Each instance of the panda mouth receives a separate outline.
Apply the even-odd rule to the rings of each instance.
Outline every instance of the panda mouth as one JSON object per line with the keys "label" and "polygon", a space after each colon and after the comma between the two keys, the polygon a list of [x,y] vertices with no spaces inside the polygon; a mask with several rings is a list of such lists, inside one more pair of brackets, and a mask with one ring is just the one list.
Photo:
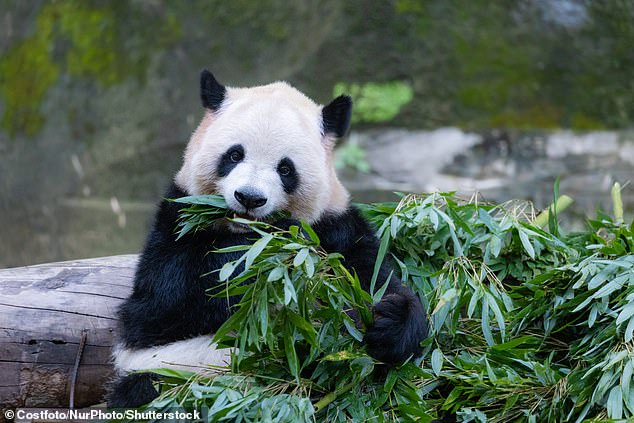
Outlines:
{"label": "panda mouth", "polygon": [[231,231],[237,233],[243,233],[248,232],[251,230],[250,226],[247,222],[237,221],[234,219],[239,219],[248,221],[253,222],[260,222],[264,221],[264,218],[258,218],[249,214],[245,213],[234,212],[226,217],[227,220],[226,223]]}
{"label": "panda mouth", "polygon": [[234,212],[232,218],[238,218],[253,221],[257,222],[261,221],[261,219],[251,215],[243,213],[240,213]]}

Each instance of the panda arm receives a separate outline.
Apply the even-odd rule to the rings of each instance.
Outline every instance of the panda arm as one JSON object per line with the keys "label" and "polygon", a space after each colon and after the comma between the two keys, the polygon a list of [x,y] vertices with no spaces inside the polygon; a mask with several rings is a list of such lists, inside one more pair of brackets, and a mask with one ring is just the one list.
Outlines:
{"label": "panda arm", "polygon": [[[235,258],[228,255],[208,254],[216,246],[227,243],[240,243],[234,236],[209,232],[187,235],[176,242],[175,230],[178,216],[179,204],[163,200],[160,204],[151,230],[137,267],[132,295],[123,303],[119,310],[120,330],[121,340],[127,348],[143,348],[164,344],[215,331],[230,315],[230,305],[225,298],[210,298],[205,291],[218,283],[216,273],[203,275],[220,268],[225,262]],[[174,186],[166,193],[166,198],[178,198],[187,194]]]}
{"label": "panda arm", "polygon": [[[421,352],[420,342],[427,336],[427,319],[420,300],[412,290],[404,285],[394,273],[390,264],[385,259],[380,268],[377,280],[377,288],[389,279],[388,286],[382,299],[374,308],[374,324],[366,331],[365,340],[370,355],[386,363],[399,363],[411,356],[420,356]],[[315,224],[314,228],[320,238],[322,247],[329,252],[340,252],[344,257],[344,265],[350,270],[356,272],[364,290],[369,291],[379,247],[379,242],[371,228],[356,208],[352,207],[342,214],[331,214],[324,217]]]}

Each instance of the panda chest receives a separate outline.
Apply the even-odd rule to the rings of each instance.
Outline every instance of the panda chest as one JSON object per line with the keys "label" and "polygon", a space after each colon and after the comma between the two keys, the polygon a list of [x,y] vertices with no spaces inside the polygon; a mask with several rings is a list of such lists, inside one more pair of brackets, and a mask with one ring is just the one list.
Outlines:
{"label": "panda chest", "polygon": [[[205,289],[210,289],[217,292],[226,286],[226,281],[219,281],[219,273],[225,264],[239,260],[245,251],[225,252],[219,252],[224,248],[240,245],[250,245],[254,241],[244,236],[232,236],[215,241],[212,247],[207,247],[203,257],[204,264],[201,274],[201,280]],[[244,269],[244,264],[242,263],[236,267],[232,276],[238,276]]]}

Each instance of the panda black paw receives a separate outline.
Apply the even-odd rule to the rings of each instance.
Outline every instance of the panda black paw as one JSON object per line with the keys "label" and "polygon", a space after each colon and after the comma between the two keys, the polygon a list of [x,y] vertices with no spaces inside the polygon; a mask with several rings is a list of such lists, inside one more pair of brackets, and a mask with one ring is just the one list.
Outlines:
{"label": "panda black paw", "polygon": [[374,306],[374,323],[366,332],[364,339],[369,354],[376,359],[388,364],[399,364],[411,357],[418,357],[422,354],[421,342],[427,335],[427,321],[420,300],[412,293],[393,293],[384,296],[382,300]]}
{"label": "panda black paw", "polygon": [[157,376],[150,373],[132,373],[117,379],[108,392],[106,400],[109,408],[137,408],[150,402],[156,398],[159,394],[153,385],[153,381],[157,380]]}

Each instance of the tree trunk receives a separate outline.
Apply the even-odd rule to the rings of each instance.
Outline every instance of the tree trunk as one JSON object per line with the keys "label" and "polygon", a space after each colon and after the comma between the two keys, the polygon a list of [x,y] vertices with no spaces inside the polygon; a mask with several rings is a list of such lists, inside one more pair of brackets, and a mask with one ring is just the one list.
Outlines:
{"label": "tree trunk", "polygon": [[72,397],[77,408],[102,402],[105,388],[112,375],[110,354],[114,339],[117,306],[130,294],[137,255],[124,255],[109,257],[53,263],[18,268],[0,269],[0,403],[5,407],[69,407]]}

